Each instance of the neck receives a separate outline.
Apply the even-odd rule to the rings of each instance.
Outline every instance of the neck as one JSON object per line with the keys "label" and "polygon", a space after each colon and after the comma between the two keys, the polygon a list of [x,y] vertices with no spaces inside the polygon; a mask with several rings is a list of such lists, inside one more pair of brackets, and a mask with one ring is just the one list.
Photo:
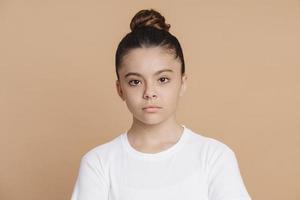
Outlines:
{"label": "neck", "polygon": [[175,143],[180,137],[183,132],[183,126],[176,122],[176,121],[175,117],[157,124],[146,124],[134,118],[133,119],[133,123],[131,127],[128,131],[128,137],[133,141],[136,143],[143,144],[155,145],[163,143],[168,143],[173,142]]}

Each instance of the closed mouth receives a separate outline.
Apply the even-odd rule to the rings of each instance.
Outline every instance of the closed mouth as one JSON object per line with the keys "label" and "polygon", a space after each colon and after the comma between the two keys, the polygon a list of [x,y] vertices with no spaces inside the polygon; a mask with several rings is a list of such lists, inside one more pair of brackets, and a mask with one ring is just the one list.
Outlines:
{"label": "closed mouth", "polygon": [[162,107],[154,106],[146,106],[148,107],[143,107],[143,109],[147,109],[156,108],[160,108]]}

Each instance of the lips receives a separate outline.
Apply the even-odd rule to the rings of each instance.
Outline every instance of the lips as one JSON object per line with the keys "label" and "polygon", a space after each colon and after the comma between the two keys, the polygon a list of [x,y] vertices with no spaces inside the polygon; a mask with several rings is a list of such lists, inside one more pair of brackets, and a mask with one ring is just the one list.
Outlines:
{"label": "lips", "polygon": [[150,106],[143,107],[143,110],[150,113],[157,112],[160,108],[161,110],[161,107],[153,105],[148,105]]}
{"label": "lips", "polygon": [[142,108],[144,109],[157,108],[161,108],[161,107],[153,105],[150,105]]}

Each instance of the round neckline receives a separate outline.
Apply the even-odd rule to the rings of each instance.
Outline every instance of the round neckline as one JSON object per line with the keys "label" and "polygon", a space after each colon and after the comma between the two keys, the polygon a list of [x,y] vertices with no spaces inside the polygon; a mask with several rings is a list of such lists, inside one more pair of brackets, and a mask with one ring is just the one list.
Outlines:
{"label": "round neckline", "polygon": [[136,150],[135,148],[130,145],[128,138],[128,130],[127,130],[121,135],[121,139],[124,146],[127,152],[131,155],[139,159],[148,160],[155,160],[162,159],[169,156],[170,155],[176,151],[183,145],[184,141],[187,136],[187,129],[185,125],[181,124],[182,128],[183,126],[183,131],[178,141],[170,147],[166,149],[156,153],[147,153]]}

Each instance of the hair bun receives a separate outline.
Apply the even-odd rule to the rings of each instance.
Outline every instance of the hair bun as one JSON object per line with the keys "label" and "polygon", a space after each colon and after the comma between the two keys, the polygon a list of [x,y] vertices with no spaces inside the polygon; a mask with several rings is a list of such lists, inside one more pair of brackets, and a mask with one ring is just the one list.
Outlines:
{"label": "hair bun", "polygon": [[149,9],[151,10],[141,10],[137,13],[135,15],[132,19],[130,25],[131,32],[139,28],[148,26],[156,28],[162,30],[169,31],[170,25],[165,23],[165,19],[160,13],[153,9]]}

